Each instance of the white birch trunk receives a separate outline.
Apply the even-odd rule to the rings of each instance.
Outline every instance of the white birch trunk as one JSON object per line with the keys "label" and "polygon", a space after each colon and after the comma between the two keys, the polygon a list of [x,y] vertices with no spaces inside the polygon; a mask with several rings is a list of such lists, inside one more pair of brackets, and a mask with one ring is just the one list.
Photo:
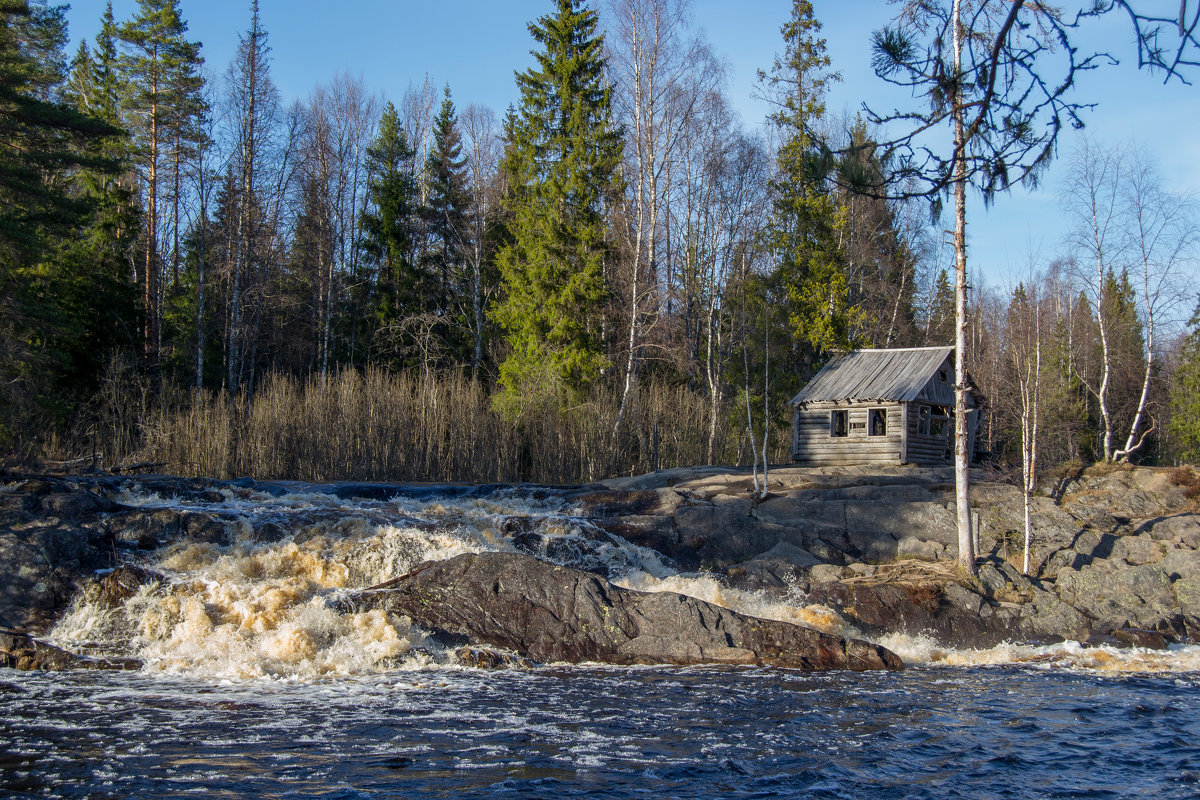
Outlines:
{"label": "white birch trunk", "polygon": [[[964,114],[961,89],[956,89],[953,108],[954,124],[954,171],[956,278],[955,304],[956,316],[955,383],[955,468],[956,504],[959,551],[958,561],[970,575],[976,575],[976,569],[969,496],[970,475],[969,470],[966,367],[966,273],[965,212],[966,172]],[[955,0],[953,10],[953,34],[954,66],[956,74],[960,74],[962,45],[961,0]]]}

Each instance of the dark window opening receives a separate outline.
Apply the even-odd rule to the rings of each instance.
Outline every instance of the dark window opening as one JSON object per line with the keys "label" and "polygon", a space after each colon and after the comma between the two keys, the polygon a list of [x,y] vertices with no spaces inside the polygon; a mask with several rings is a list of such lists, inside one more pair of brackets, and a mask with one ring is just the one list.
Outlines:
{"label": "dark window opening", "polygon": [[841,410],[830,411],[830,437],[846,437],[848,434],[847,417],[847,411]]}
{"label": "dark window opening", "polygon": [[930,430],[930,435],[939,437],[944,436],[948,436],[952,428],[952,415],[950,410],[946,408],[935,405],[932,409],[932,414]]}
{"label": "dark window opening", "polygon": [[946,369],[939,369],[939,378],[941,383],[948,383],[948,373]]}
{"label": "dark window opening", "polygon": [[930,435],[931,427],[931,408],[927,405],[920,405],[918,408],[918,413],[917,432],[922,435]]}
{"label": "dark window opening", "polygon": [[886,420],[887,414],[886,409],[870,409],[869,414],[868,436],[885,436],[887,432],[887,427]]}

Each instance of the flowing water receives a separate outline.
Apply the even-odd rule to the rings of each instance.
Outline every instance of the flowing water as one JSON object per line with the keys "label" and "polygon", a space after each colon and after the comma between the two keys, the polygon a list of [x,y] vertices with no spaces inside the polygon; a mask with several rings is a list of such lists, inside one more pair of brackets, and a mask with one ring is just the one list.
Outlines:
{"label": "flowing water", "polygon": [[[217,508],[233,518],[239,541],[228,547],[184,542],[161,549],[144,565],[165,575],[114,610],[81,601],[59,624],[50,640],[78,652],[139,657],[146,665],[140,673],[0,674],[0,796],[37,797],[484,797],[1200,797],[1200,647],[1157,652],[1066,645],[960,650],[919,637],[894,635],[881,639],[911,666],[903,672],[806,674],[774,669],[561,666],[485,672],[457,666],[453,655],[408,619],[380,612],[342,613],[328,601],[403,573],[422,561],[467,552],[522,549],[556,563],[600,571],[629,589],[682,592],[743,611],[851,636],[856,632],[831,609],[729,589],[709,576],[680,574],[661,558],[593,527],[552,491],[412,489],[385,500],[363,501],[310,487],[280,496],[229,487]],[[214,510],[214,506],[136,494],[121,499],[135,505]]]}

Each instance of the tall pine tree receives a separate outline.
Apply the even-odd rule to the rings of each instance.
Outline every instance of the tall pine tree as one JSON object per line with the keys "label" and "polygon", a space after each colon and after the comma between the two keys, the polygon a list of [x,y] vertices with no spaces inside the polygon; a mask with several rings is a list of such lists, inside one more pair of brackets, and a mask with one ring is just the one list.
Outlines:
{"label": "tall pine tree", "polygon": [[200,43],[186,40],[187,25],[181,16],[177,0],[139,0],[139,9],[135,17],[119,29],[119,38],[125,49],[120,61],[123,74],[130,87],[126,100],[126,123],[136,143],[140,174],[145,187],[145,245],[141,268],[145,325],[145,347],[151,371],[157,374],[161,344],[161,249],[158,231],[164,211],[160,203],[171,162],[163,162],[173,152],[179,154],[182,140],[195,141],[199,127],[191,123],[204,107],[194,96],[201,89],[197,73],[203,62],[199,54]]}
{"label": "tall pine tree", "polygon": [[576,0],[556,0],[554,13],[542,17],[528,29],[542,49],[534,53],[537,66],[516,76],[521,99],[510,129],[503,165],[508,191],[506,201],[510,240],[497,256],[505,293],[492,314],[505,331],[509,353],[500,368],[501,405],[516,413],[530,400],[556,398],[562,403],[585,389],[607,363],[602,347],[598,310],[606,298],[605,264],[611,249],[604,208],[620,189],[617,170],[622,150],[621,138],[611,122],[610,89],[604,78],[603,38],[598,29],[597,13]]}

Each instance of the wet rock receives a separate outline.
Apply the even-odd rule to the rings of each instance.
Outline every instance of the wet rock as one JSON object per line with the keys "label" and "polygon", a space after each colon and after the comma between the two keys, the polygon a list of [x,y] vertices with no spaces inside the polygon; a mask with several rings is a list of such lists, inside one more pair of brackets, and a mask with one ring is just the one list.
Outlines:
{"label": "wet rock", "polygon": [[1088,619],[1075,608],[1051,594],[1043,592],[1036,595],[1033,601],[1022,609],[1021,630],[1022,635],[1033,640],[1053,641],[1064,640],[1085,641],[1091,636],[1091,625]]}
{"label": "wet rock", "polygon": [[80,656],[36,639],[24,633],[10,630],[0,630],[0,667],[28,671],[38,670],[53,671],[80,669],[111,670],[138,670],[143,664],[137,659],[113,658],[95,658]]}
{"label": "wet rock", "polygon": [[59,612],[65,608],[74,594],[81,579],[113,563],[114,552],[109,539],[98,529],[64,523],[56,518],[0,526],[0,619],[8,626],[22,630],[43,631],[49,628]]}
{"label": "wet rock", "polygon": [[459,663],[465,666],[481,669],[529,669],[535,666],[534,662],[521,656],[485,648],[467,646],[461,648],[455,652],[455,657]]}
{"label": "wet rock", "polygon": [[[679,550],[692,553],[699,564],[720,567],[741,562],[773,546],[777,537],[768,534],[764,528],[751,514],[752,503],[746,498],[725,497],[717,501],[685,505],[678,509],[673,518],[673,525],[678,533]],[[665,553],[676,559],[681,553]]]}
{"label": "wet rock", "polygon": [[582,514],[591,517],[668,516],[674,513],[685,501],[681,495],[672,489],[653,489],[651,490],[619,491],[588,491],[567,496],[567,501],[578,508]]}
{"label": "wet rock", "polygon": [[1111,636],[1119,643],[1127,646],[1158,650],[1166,650],[1170,643],[1167,637],[1157,631],[1132,628],[1122,628],[1111,631]]}
{"label": "wet rock", "polygon": [[39,504],[42,513],[61,518],[75,518],[113,510],[117,508],[116,504],[112,502],[87,492],[53,492],[41,497]]}
{"label": "wet rock", "polygon": [[132,565],[124,565],[105,573],[85,586],[83,591],[91,603],[110,609],[121,607],[127,600],[137,594],[141,587],[147,584],[165,582],[165,577],[159,573]]}
{"label": "wet rock", "polygon": [[769,588],[784,588],[796,583],[800,574],[808,569],[821,564],[821,560],[808,551],[787,542],[781,542],[768,551],[752,559],[728,568],[726,573],[733,583],[740,588],[754,590]]}
{"label": "wet rock", "polygon": [[177,509],[127,508],[107,516],[105,523],[112,537],[120,544],[145,550],[151,550],[169,542],[185,538],[191,541],[212,543],[224,546],[232,543],[237,537],[240,520],[234,515],[227,513]]}
{"label": "wet rock", "polygon": [[980,595],[958,584],[936,582],[932,580],[908,582],[868,582],[839,580],[809,584],[808,600],[837,609],[847,619],[868,634],[877,635],[896,632],[927,636],[961,647],[990,647],[1012,636],[1011,627],[998,625],[983,616],[985,601]]}
{"label": "wet rock", "polygon": [[461,555],[446,561],[423,565],[414,572],[348,600],[353,607],[375,607],[406,615],[423,626],[467,636],[470,640],[509,650],[540,662],[598,662],[622,664],[762,664],[810,670],[841,669],[902,669],[902,662],[886,649],[860,641],[843,639],[794,625],[749,617],[696,599],[671,593],[644,593],[622,589],[592,574],[550,565],[520,554],[482,553]]}

